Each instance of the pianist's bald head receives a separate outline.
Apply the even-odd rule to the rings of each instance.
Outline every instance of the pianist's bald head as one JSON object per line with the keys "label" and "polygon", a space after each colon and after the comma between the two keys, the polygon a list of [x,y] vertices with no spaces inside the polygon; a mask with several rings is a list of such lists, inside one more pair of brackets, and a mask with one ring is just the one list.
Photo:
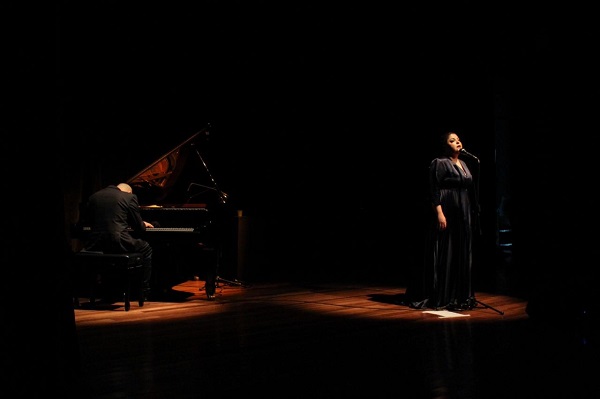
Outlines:
{"label": "pianist's bald head", "polygon": [[129,185],[125,183],[120,183],[116,186],[122,191],[128,193],[132,193],[132,187]]}

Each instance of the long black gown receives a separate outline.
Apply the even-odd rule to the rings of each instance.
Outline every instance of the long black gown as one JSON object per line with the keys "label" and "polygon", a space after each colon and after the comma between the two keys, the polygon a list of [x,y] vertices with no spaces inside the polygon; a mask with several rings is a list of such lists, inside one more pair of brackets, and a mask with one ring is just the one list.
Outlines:
{"label": "long black gown", "polygon": [[[472,222],[471,191],[474,185],[473,176],[465,162],[460,159],[463,169],[454,164],[449,157],[433,159],[429,168],[429,196],[430,201],[425,249],[424,269],[414,277],[407,289],[406,296],[408,305],[414,308],[461,310],[472,309],[476,304],[472,287],[472,241],[473,235]],[[439,203],[447,219],[447,228],[440,231],[435,208]]]}

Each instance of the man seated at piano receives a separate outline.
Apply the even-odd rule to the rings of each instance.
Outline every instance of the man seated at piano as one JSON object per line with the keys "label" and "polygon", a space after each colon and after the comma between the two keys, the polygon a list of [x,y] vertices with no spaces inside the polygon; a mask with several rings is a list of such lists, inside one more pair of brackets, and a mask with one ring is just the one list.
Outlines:
{"label": "man seated at piano", "polygon": [[92,194],[86,203],[82,217],[86,226],[90,226],[90,231],[83,244],[84,249],[90,251],[101,251],[107,253],[118,253],[137,252],[143,254],[143,266],[142,271],[143,275],[144,299],[148,301],[150,293],[150,281],[152,270],[152,247],[148,242],[141,238],[134,236],[143,232],[148,228],[154,228],[153,224],[143,220],[140,211],[137,195],[133,193],[132,187],[126,183],[120,183],[116,185],[110,185]]}

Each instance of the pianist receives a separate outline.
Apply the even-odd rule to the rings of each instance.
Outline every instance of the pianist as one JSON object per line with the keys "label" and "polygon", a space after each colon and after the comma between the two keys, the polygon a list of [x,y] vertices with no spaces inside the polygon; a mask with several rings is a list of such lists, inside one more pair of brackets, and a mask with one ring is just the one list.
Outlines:
{"label": "pianist", "polygon": [[87,201],[82,217],[85,221],[85,225],[90,227],[90,232],[84,243],[84,249],[92,251],[102,251],[106,253],[118,253],[137,252],[143,254],[143,279],[145,300],[149,300],[150,288],[150,280],[152,269],[152,248],[148,242],[133,235],[144,232],[148,228],[154,228],[153,224],[143,220],[140,211],[137,195],[132,193],[132,187],[124,182],[117,185],[110,185],[92,194]]}

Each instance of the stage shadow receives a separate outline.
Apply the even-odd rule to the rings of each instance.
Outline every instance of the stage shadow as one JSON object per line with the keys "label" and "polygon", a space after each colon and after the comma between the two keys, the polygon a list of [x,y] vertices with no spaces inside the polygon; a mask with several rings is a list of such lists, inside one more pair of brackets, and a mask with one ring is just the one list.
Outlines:
{"label": "stage shadow", "polygon": [[394,304],[402,306],[407,306],[405,300],[406,302],[406,296],[403,292],[399,294],[390,295],[388,294],[373,294],[368,296],[370,301],[381,303],[390,304]]}

